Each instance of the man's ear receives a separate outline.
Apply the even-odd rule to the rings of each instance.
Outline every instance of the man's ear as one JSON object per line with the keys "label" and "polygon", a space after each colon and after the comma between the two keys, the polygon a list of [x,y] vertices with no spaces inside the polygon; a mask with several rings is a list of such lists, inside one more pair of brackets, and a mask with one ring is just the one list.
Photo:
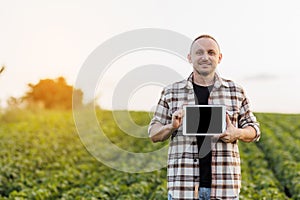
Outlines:
{"label": "man's ear", "polygon": [[219,54],[218,64],[221,62],[222,58],[222,53]]}
{"label": "man's ear", "polygon": [[190,64],[191,62],[192,64],[191,56],[189,53],[187,56],[187,58]]}

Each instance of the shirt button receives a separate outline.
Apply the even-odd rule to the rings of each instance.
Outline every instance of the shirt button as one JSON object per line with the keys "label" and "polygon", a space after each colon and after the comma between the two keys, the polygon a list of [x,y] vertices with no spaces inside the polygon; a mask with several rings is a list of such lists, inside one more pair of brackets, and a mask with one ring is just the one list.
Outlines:
{"label": "shirt button", "polygon": [[195,158],[194,161],[195,162],[197,162],[199,160]]}
{"label": "shirt button", "polygon": [[191,145],[196,145],[196,142],[192,142]]}

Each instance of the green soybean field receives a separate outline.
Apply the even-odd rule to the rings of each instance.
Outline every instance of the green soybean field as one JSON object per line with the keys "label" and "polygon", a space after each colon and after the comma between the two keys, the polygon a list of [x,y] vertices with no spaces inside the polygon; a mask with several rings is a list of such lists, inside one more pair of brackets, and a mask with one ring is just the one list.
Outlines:
{"label": "green soybean field", "polygon": [[[0,115],[0,199],[81,199],[93,199],[150,200],[167,199],[167,185],[166,168],[144,173],[132,173],[124,172],[108,167],[89,153],[80,139],[74,121],[72,111],[30,111],[21,110],[7,112]],[[239,142],[242,172],[242,189],[240,195],[240,200],[265,199],[300,199],[300,115],[289,114],[255,113],[261,125],[262,135],[260,141],[255,143],[249,143]],[[140,138],[129,136],[122,131],[116,123],[111,111],[97,110],[96,115],[99,122],[106,131],[107,137],[116,145],[123,149],[134,152],[148,152],[168,145],[168,141],[154,144],[147,138]],[[140,131],[147,136],[147,127],[151,118],[151,114],[147,112],[130,112],[131,119],[137,124],[142,127]],[[126,119],[122,123],[127,124]]]}

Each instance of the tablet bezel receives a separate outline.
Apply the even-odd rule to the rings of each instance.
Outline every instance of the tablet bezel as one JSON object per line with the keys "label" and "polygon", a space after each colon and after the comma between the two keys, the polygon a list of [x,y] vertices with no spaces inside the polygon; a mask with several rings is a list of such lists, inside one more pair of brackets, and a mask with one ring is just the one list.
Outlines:
{"label": "tablet bezel", "polygon": [[[223,105],[186,105],[184,106],[183,107],[184,112],[183,123],[183,135],[188,136],[201,136],[214,135],[218,135],[224,132],[226,128],[226,107]],[[222,108],[222,132],[220,133],[186,133],[186,127],[187,120],[186,109],[188,107],[198,107],[196,108],[203,107],[218,107]]]}

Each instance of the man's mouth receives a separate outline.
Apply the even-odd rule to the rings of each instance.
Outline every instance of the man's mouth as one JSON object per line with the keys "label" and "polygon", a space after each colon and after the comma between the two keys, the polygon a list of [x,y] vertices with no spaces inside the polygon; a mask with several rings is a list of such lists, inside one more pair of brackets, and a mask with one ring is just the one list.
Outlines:
{"label": "man's mouth", "polygon": [[211,63],[205,62],[203,62],[198,64],[202,65],[211,65]]}
{"label": "man's mouth", "polygon": [[201,63],[198,65],[205,66],[205,65],[209,66],[212,64],[210,63]]}

